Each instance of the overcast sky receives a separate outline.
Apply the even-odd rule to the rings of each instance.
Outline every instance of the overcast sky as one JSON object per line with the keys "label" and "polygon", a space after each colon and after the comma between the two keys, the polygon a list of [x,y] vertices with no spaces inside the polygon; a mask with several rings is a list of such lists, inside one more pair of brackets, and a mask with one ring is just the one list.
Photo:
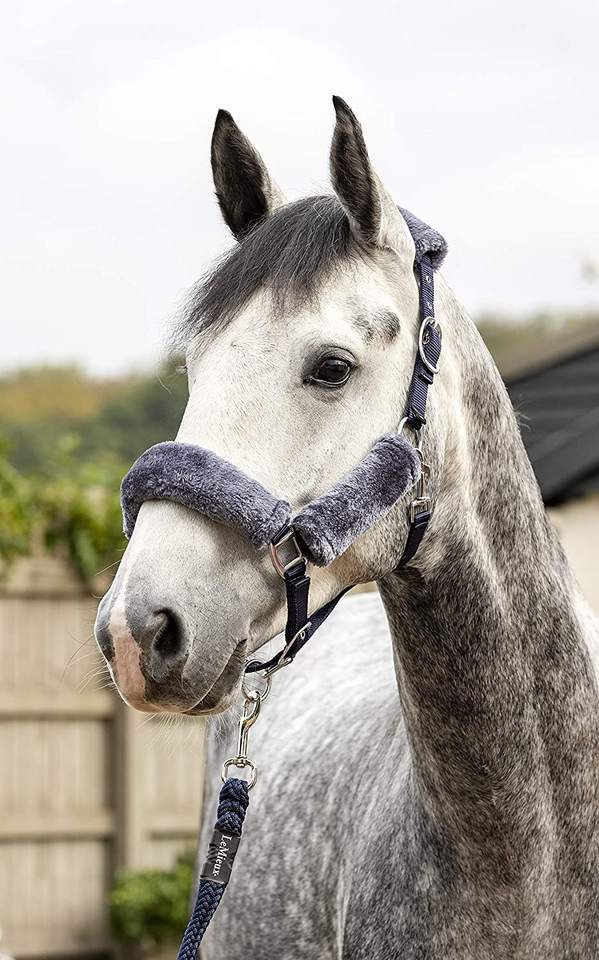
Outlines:
{"label": "overcast sky", "polygon": [[208,146],[217,107],[229,109],[260,151],[289,198],[326,188],[328,153],[333,124],[332,93],[343,95],[362,121],[372,159],[396,199],[441,230],[451,244],[445,274],[472,313],[488,307],[524,311],[543,306],[587,307],[599,303],[599,285],[582,280],[581,259],[599,259],[599,142],[598,69],[599,4],[594,0],[556,4],[538,0],[393,2],[212,2],[181,0],[24,0],[4,6],[0,65],[2,178],[1,315],[0,366],[74,359],[101,373],[155,362],[165,327],[184,291],[229,240],[213,199]]}

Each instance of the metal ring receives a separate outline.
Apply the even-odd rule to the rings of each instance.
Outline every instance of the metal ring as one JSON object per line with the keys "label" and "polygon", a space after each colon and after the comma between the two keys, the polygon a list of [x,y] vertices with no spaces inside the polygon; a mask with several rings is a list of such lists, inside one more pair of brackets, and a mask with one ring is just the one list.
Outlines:
{"label": "metal ring", "polygon": [[[410,429],[413,433],[416,441],[415,448],[418,453],[422,456],[421,443],[421,437],[422,429],[421,427],[417,428],[410,426],[409,430]],[[401,434],[402,431],[411,418],[406,416],[400,421],[398,428],[398,434]]]}
{"label": "metal ring", "polygon": [[251,774],[248,782],[248,790],[251,790],[255,784],[257,779],[257,772],[255,764],[247,758],[237,757],[233,758],[229,758],[224,762],[221,774],[221,778],[224,783],[229,778],[228,769],[231,765],[241,769],[248,767],[250,768]]}
{"label": "metal ring", "polygon": [[[405,415],[400,422],[397,431],[400,435],[404,429],[405,425],[409,422],[411,418]],[[415,435],[418,431],[414,427],[410,426],[409,428]]]}
{"label": "metal ring", "polygon": [[[244,672],[242,680],[242,692],[245,698],[250,700],[257,696],[264,702],[270,693],[271,685],[271,679],[267,672],[264,677],[265,685],[263,691],[256,688],[250,689],[246,684],[247,674]],[[249,661],[247,665],[262,662],[255,658]],[[253,671],[252,675],[259,676],[260,670]]]}
{"label": "metal ring", "polygon": [[441,326],[435,318],[430,316],[424,318],[420,327],[418,343],[418,348],[420,357],[427,370],[434,375],[438,373],[440,368],[438,362],[435,366],[430,362],[425,353],[423,338],[425,333],[429,326],[433,326],[442,337]]}

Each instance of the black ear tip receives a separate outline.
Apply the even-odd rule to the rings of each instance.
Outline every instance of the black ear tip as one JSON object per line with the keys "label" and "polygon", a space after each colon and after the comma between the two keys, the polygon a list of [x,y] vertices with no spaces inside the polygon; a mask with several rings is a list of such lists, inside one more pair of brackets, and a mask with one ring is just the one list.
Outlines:
{"label": "black ear tip", "polygon": [[216,126],[227,124],[234,124],[235,122],[230,112],[224,109],[220,108],[217,113],[215,123]]}
{"label": "black ear tip", "polygon": [[344,99],[334,94],[332,98],[335,111],[338,117],[346,115],[353,116],[353,114],[350,108]]}

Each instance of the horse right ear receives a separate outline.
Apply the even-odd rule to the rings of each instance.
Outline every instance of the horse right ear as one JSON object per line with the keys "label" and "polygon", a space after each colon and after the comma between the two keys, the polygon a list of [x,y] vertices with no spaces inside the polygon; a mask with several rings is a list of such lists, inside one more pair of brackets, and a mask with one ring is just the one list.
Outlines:
{"label": "horse right ear", "polygon": [[332,185],[347,214],[353,233],[360,243],[370,246],[390,249],[407,262],[412,263],[414,256],[414,243],[407,226],[395,203],[381,182],[370,161],[361,127],[356,117],[345,101],[334,95],[333,100],[336,116],[336,121],[330,153],[330,168]]}
{"label": "horse right ear", "polygon": [[257,224],[285,202],[280,189],[270,177],[262,158],[237,125],[230,113],[221,109],[217,115],[211,145],[211,162],[216,194],[224,220],[239,241]]}

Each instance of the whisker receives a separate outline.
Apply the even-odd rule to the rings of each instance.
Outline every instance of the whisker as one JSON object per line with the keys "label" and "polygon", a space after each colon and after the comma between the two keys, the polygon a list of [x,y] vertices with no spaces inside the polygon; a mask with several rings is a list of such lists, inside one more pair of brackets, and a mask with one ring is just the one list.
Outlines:
{"label": "whisker", "polygon": [[[99,576],[112,568],[117,565],[121,562],[122,556],[121,557],[100,570],[96,572],[95,576]],[[124,552],[124,548],[120,551],[122,555]]]}
{"label": "whisker", "polygon": [[87,643],[95,637],[93,631],[84,641],[80,643],[69,659],[67,661],[65,665],[61,679],[63,680],[65,675],[66,671],[73,661],[74,659]]}

